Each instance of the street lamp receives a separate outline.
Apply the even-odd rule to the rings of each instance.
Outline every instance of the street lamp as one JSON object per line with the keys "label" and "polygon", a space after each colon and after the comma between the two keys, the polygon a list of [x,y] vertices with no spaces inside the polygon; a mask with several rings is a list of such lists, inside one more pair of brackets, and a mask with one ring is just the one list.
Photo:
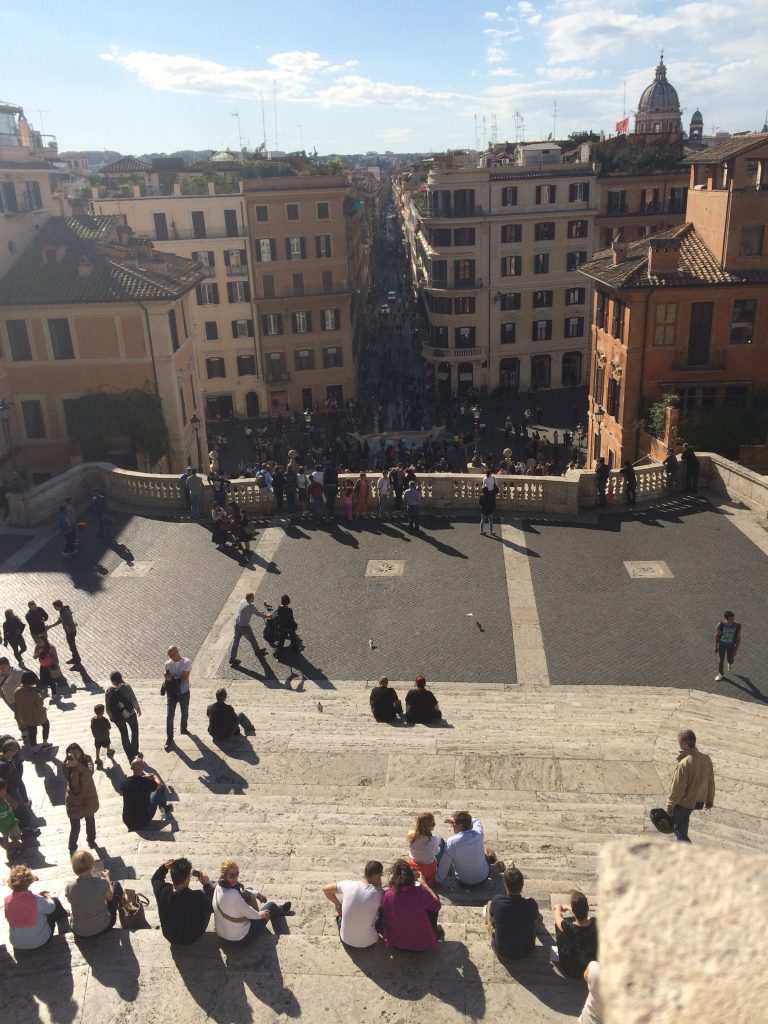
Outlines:
{"label": "street lamp", "polygon": [[308,408],[304,413],[304,420],[307,428],[308,446],[308,450],[307,448],[308,455],[311,453],[312,445],[311,429],[312,417],[312,410]]}
{"label": "street lamp", "polygon": [[596,461],[601,456],[601,425],[605,415],[605,411],[601,405],[598,405],[597,409],[593,413],[593,417],[598,427],[598,431],[597,450],[595,454]]}
{"label": "street lamp", "polygon": [[481,463],[479,448],[479,427],[481,412],[479,406],[474,405],[471,410],[474,421],[474,449],[472,461],[474,467],[479,467]]}
{"label": "street lamp", "polygon": [[196,445],[197,457],[197,468],[200,469],[202,465],[202,460],[199,433],[201,422],[196,413],[194,413],[190,419],[190,424],[194,432]]}

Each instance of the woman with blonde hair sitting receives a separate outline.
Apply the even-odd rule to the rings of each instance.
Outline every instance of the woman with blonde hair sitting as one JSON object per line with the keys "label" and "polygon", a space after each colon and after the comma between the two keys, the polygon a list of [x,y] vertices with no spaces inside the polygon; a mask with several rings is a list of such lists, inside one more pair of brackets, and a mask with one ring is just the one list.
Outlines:
{"label": "woman with blonde hair sitting", "polygon": [[[239,867],[235,860],[227,859],[221,865],[220,876],[214,892],[213,904],[215,931],[223,940],[235,943],[245,943],[266,931],[266,923],[271,920],[275,929],[275,922],[284,916],[291,908],[290,900],[279,906],[272,901],[268,901],[260,892],[244,886],[239,880]],[[263,909],[258,909],[258,902],[264,903]]]}
{"label": "woman with blonde hair sitting", "polygon": [[422,812],[417,816],[415,826],[408,834],[407,838],[410,855],[408,859],[409,865],[418,871],[429,886],[434,885],[438,861],[445,847],[445,840],[432,835],[436,823],[434,816],[431,812]]}
{"label": "woman with blonde hair sitting", "polygon": [[72,868],[77,878],[66,885],[65,892],[72,909],[72,929],[77,937],[95,937],[113,928],[116,922],[118,907],[124,894],[120,883],[111,881],[109,870],[103,870],[97,875],[92,874],[96,861],[90,852],[78,849],[71,857]]}
{"label": "woman with blonde hair sitting", "polygon": [[38,880],[28,866],[22,864],[11,868],[7,883],[12,892],[4,898],[4,908],[10,931],[10,942],[15,951],[39,949],[46,945],[53,935],[54,926],[58,924],[59,934],[62,935],[69,931],[69,919],[66,911],[58,899],[45,890],[38,895],[29,891],[30,885]]}

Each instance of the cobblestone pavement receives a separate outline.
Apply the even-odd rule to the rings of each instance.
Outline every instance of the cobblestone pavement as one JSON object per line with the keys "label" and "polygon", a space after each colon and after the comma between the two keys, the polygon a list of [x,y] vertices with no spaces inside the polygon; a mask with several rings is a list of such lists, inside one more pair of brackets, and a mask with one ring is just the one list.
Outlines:
{"label": "cobblestone pavement", "polygon": [[[33,555],[19,571],[0,573],[3,609],[11,607],[23,617],[29,599],[44,607],[54,622],[53,600],[60,598],[72,607],[78,627],[78,646],[89,676],[101,682],[117,667],[128,677],[160,677],[168,643],[177,642],[184,653],[194,657],[243,568],[237,561],[216,551],[209,532],[199,525],[187,522],[171,522],[118,515],[114,527],[115,541],[110,548],[89,529],[80,535],[80,550],[70,558],[62,557],[62,542],[58,534]],[[50,633],[62,661],[70,655],[60,627]],[[14,536],[16,548],[29,538]],[[131,557],[137,567],[132,570],[124,568]],[[7,542],[1,550],[9,555]],[[1,537],[6,543],[11,534]],[[140,575],[148,564],[149,572]]]}
{"label": "cobblestone pavement", "polygon": [[[729,520],[703,498],[682,498],[665,502],[658,508],[600,516],[597,525],[546,522],[526,524],[528,545],[537,555],[530,560],[551,681],[560,684],[620,684],[688,687],[756,700],[768,690],[763,684],[762,636],[765,622],[765,595],[768,590],[768,562]],[[743,625],[744,638],[731,681],[716,683],[717,662],[712,650],[715,625],[725,608],[732,608]],[[630,578],[624,561],[665,561],[673,578]]]}
{"label": "cobblestone pavement", "polygon": [[[275,560],[279,574],[266,574],[256,596],[257,606],[276,605],[282,593],[289,592],[306,650],[280,664],[270,655],[266,675],[286,676],[290,666],[327,686],[327,680],[389,677],[408,680],[423,672],[429,680],[515,683],[515,666],[501,540],[479,535],[479,524],[424,515],[420,536],[411,535],[402,520],[392,518],[382,523],[375,519],[317,527],[306,517],[290,528],[279,546]],[[368,560],[383,562],[404,561],[402,576],[366,577]],[[239,652],[246,669],[265,674],[246,643]],[[218,674],[225,679],[234,673],[225,659]]]}

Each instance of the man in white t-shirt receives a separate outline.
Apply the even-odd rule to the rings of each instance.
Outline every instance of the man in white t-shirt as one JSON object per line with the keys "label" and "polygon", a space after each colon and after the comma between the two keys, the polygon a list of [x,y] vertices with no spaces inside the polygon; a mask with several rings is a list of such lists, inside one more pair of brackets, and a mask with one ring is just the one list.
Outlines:
{"label": "man in white t-shirt", "polygon": [[383,865],[377,861],[368,861],[365,866],[363,881],[350,880],[328,883],[322,887],[325,895],[336,906],[336,921],[339,928],[341,941],[346,945],[356,948],[366,948],[375,944],[380,937],[376,927],[383,895],[382,886]]}
{"label": "man in white t-shirt", "polygon": [[191,660],[181,655],[177,646],[173,644],[167,651],[169,660],[165,663],[165,675],[163,687],[167,702],[166,731],[167,735],[165,750],[170,751],[173,746],[173,736],[175,711],[177,704],[181,709],[180,733],[188,734],[188,714],[190,695],[190,687],[189,678],[192,666]]}
{"label": "man in white t-shirt", "polygon": [[599,962],[591,961],[584,972],[584,977],[588,984],[589,992],[579,1019],[579,1024],[603,1024],[603,1007],[599,992]]}
{"label": "man in white t-shirt", "polygon": [[377,492],[380,518],[385,520],[390,484],[389,477],[387,469],[383,469],[381,475],[376,482],[375,486]]}

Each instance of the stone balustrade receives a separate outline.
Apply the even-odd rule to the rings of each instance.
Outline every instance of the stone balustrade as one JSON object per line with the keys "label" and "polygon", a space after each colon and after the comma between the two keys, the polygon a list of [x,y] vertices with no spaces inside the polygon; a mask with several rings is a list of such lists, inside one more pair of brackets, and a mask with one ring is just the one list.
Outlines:
{"label": "stone balustrade", "polygon": [[[36,525],[52,517],[67,497],[71,497],[77,507],[85,504],[95,488],[99,488],[113,504],[133,511],[150,513],[178,513],[186,508],[178,475],[149,474],[120,469],[106,463],[85,463],[25,492],[9,494],[10,522],[18,526]],[[497,508],[501,512],[521,515],[548,514],[574,516],[594,508],[597,498],[594,471],[573,470],[560,477],[518,476],[498,476]],[[701,467],[700,484],[736,501],[743,501],[768,512],[768,479],[717,455],[699,453]],[[418,485],[422,495],[422,509],[477,515],[483,476],[477,472],[460,473],[419,474]],[[270,516],[275,510],[274,494],[262,494],[253,479],[234,479],[229,489],[230,498],[249,511]],[[658,500],[666,494],[666,473],[660,464],[636,467],[638,502]],[[612,471],[607,495],[609,504],[625,502],[624,480],[617,471]],[[346,484],[355,482],[359,474],[339,474],[339,497],[343,496]],[[206,486],[206,502],[211,503],[213,490]],[[373,470],[368,475],[371,484],[379,474]]]}

